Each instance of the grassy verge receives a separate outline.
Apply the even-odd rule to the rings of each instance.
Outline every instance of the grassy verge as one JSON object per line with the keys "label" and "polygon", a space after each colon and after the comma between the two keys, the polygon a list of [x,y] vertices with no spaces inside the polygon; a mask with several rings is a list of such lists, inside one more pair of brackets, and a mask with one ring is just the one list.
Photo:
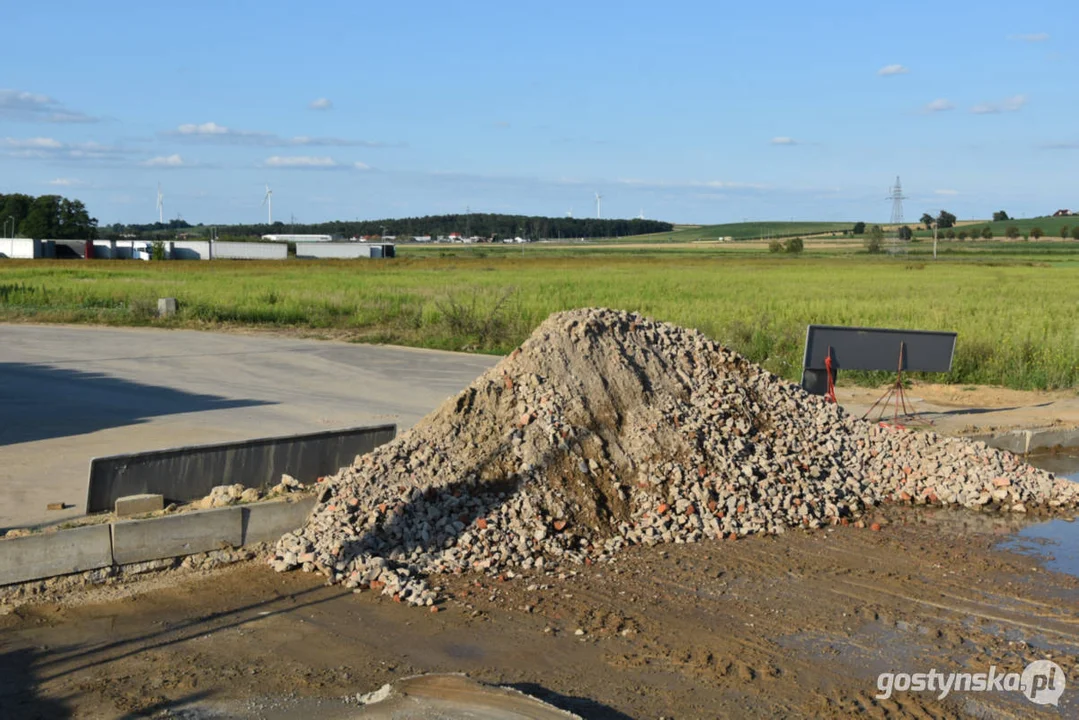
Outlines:
{"label": "grassy verge", "polygon": [[[1079,265],[1070,261],[1051,264],[1014,257],[988,262],[875,257],[854,253],[796,258],[702,251],[580,253],[500,250],[489,254],[407,255],[392,261],[186,262],[148,263],[113,261],[0,261],[0,320],[214,328],[237,325],[276,328],[327,329],[354,340],[484,352],[506,352],[522,340],[552,311],[583,306],[607,306],[639,311],[654,317],[697,328],[792,380],[798,378],[806,323],[956,330],[960,334],[954,368],[947,381],[1001,385],[1019,389],[1079,387]],[[165,322],[154,317],[157,297],[179,297],[181,313]]]}

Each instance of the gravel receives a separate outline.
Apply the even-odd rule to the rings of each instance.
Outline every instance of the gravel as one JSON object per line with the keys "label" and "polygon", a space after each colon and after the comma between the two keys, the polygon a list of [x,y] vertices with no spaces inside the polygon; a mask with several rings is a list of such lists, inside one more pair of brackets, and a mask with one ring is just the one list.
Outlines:
{"label": "gravel", "polygon": [[410,430],[327,480],[306,526],[281,538],[269,563],[279,572],[301,567],[357,590],[372,589],[413,605],[433,605],[439,593],[427,580],[437,574],[479,570],[510,579],[517,572],[607,561],[628,544],[682,543],[852,523],[862,525],[867,510],[883,502],[948,505],[1016,512],[1073,508],[1079,503],[1079,485],[1056,477],[981,443],[865,422],[755,365],[698,332],[608,309],[583,309],[551,315],[521,347]]}

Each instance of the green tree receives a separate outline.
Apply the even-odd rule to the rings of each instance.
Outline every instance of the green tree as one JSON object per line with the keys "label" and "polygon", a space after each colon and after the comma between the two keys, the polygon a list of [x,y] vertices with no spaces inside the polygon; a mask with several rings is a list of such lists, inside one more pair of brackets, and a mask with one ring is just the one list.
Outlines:
{"label": "green tree", "polygon": [[862,222],[856,222],[853,227],[853,235],[861,235],[865,233],[866,227],[866,223]]}
{"label": "green tree", "polygon": [[948,228],[944,234],[947,239],[952,240],[956,239],[956,232],[953,228]]}
{"label": "green tree", "polygon": [[1066,225],[1060,227],[1059,235],[1061,239],[1067,239],[1069,235],[1069,229]]}
{"label": "green tree", "polygon": [[966,230],[961,230],[955,235],[960,241],[964,241],[968,239],[968,234]]}
{"label": "green tree", "polygon": [[909,241],[913,239],[913,229],[905,225],[898,229],[898,235],[899,239],[905,241]]}
{"label": "green tree", "polygon": [[787,240],[784,245],[784,251],[789,254],[799,254],[803,252],[804,248],[804,243],[801,237],[795,237]]}
{"label": "green tree", "polygon": [[1029,237],[1036,240],[1040,238],[1044,235],[1044,231],[1039,227],[1033,227],[1029,232]]}
{"label": "green tree", "polygon": [[770,253],[778,253],[784,250],[783,244],[780,240],[776,239],[772,239],[768,244],[768,248]]}
{"label": "green tree", "polygon": [[880,225],[874,225],[869,231],[865,244],[867,251],[873,254],[880,253],[883,248],[884,231]]}
{"label": "green tree", "polygon": [[1014,225],[1009,225],[1005,230],[1005,236],[1009,239],[1017,239],[1020,235],[1020,231],[1018,227]]}
{"label": "green tree", "polygon": [[1011,219],[1005,211],[1001,210],[993,213],[992,218],[994,222],[1002,222],[1007,221]]}
{"label": "green tree", "polygon": [[989,240],[993,239],[994,235],[993,231],[991,227],[987,225],[981,231],[981,237],[984,239]]}
{"label": "green tree", "polygon": [[955,215],[942,209],[936,220],[938,228],[944,229],[954,227],[957,219]]}
{"label": "green tree", "polygon": [[1072,238],[1074,239],[1079,240],[1079,226],[1077,226],[1072,229]]}
{"label": "green tree", "polygon": [[19,233],[25,237],[41,239],[54,238],[59,238],[61,225],[60,218],[60,196],[47,195],[36,198],[30,207],[26,216],[19,224]]}
{"label": "green tree", "polygon": [[919,221],[921,223],[925,225],[925,229],[928,230],[932,229],[933,224],[936,220],[928,213],[923,213]]}

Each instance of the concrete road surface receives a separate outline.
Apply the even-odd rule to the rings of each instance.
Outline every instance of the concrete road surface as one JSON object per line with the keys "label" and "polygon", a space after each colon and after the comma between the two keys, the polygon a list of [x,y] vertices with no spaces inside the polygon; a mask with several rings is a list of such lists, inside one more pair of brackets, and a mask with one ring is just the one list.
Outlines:
{"label": "concrete road surface", "polygon": [[[262,336],[181,331],[51,326],[0,325],[0,530],[59,520],[83,513],[89,462],[93,457],[171,447],[393,422],[403,431],[496,363],[497,357]],[[46,511],[46,505],[61,502],[73,506],[63,511]]]}

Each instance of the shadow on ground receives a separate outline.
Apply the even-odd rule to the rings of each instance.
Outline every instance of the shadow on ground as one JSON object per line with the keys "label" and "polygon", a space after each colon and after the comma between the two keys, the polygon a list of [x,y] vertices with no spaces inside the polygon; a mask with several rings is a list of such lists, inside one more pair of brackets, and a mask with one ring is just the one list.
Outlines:
{"label": "shadow on ground", "polygon": [[43,653],[34,649],[23,648],[7,651],[0,651],[0,716],[6,719],[29,718],[44,720],[65,719],[73,716],[73,712],[66,702],[59,699],[42,697],[38,692],[38,683],[35,672],[38,659]]}
{"label": "shadow on ground", "polygon": [[[263,400],[237,399],[191,393],[147,383],[134,382],[101,374],[39,364],[0,363],[0,446],[84,434],[110,428],[139,424],[159,416],[271,404]],[[152,380],[153,366],[147,364],[147,378]]]}

